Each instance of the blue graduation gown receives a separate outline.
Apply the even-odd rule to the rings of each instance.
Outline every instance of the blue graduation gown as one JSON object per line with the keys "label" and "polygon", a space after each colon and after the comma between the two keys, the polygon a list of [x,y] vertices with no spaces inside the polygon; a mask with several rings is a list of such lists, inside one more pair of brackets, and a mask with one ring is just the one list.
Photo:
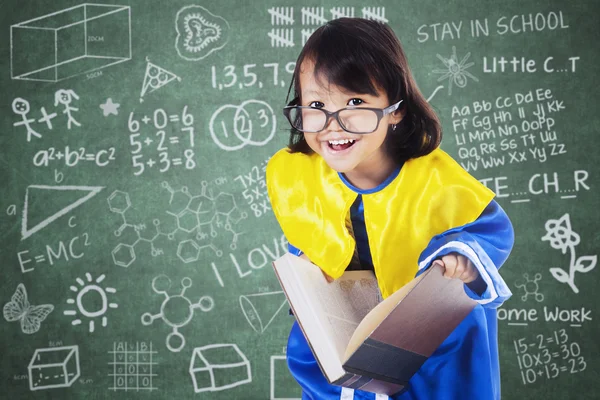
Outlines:
{"label": "blue graduation gown", "polygon": [[[435,259],[454,252],[464,255],[472,261],[486,285],[485,291],[479,296],[465,284],[465,292],[479,303],[473,310],[439,347],[410,380],[408,388],[391,398],[395,400],[439,399],[450,400],[500,400],[500,377],[497,338],[497,325],[496,308],[511,296],[511,292],[497,271],[507,258],[513,246],[514,234],[509,218],[496,201],[492,200],[478,218],[471,223],[451,229],[433,237],[419,257],[419,274],[426,270]],[[349,389],[329,384],[320,369],[296,321],[289,335],[287,350],[287,360],[290,371],[302,388],[302,398],[316,400],[334,399],[351,400],[381,400],[389,397],[361,391]],[[289,251],[299,256],[302,251],[290,244]],[[370,258],[364,252],[369,249],[359,248],[363,253],[361,260]]]}

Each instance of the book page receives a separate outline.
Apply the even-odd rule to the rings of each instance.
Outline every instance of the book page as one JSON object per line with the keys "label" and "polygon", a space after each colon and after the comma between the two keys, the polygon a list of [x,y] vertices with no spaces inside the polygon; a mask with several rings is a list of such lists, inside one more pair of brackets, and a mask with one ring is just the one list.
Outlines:
{"label": "book page", "polygon": [[380,303],[368,313],[366,317],[362,320],[357,328],[356,328],[352,337],[349,341],[346,350],[345,349],[343,360],[347,360],[373,331],[382,322],[410,291],[422,278],[425,275],[423,274],[414,279]]}
{"label": "book page", "polygon": [[375,277],[371,271],[351,271],[332,283],[327,282],[319,267],[294,255],[288,253],[274,262],[274,268],[296,317],[324,373],[331,382],[346,374],[342,366],[344,352],[354,330],[360,321],[377,303],[380,297]]}
{"label": "book page", "polygon": [[377,282],[373,274],[369,271],[350,271],[345,273],[342,277],[330,283],[325,283],[328,287],[323,290],[318,290],[318,297],[324,313],[327,317],[333,331],[338,340],[339,346],[345,349],[355,330],[364,317],[378,304],[380,298]]}

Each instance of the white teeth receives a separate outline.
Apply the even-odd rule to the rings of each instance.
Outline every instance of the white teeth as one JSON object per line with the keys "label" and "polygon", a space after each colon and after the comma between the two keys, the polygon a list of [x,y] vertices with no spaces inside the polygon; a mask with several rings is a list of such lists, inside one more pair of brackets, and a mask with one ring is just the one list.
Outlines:
{"label": "white teeth", "polygon": [[355,140],[353,139],[344,139],[342,140],[329,140],[329,143],[333,145],[337,145],[350,143],[354,143]]}

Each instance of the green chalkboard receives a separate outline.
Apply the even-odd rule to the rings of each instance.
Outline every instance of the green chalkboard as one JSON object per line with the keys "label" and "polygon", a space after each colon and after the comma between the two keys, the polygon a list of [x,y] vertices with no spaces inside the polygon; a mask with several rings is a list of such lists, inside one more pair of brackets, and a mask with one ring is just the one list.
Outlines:
{"label": "green chalkboard", "polygon": [[281,112],[297,56],[310,33],[325,21],[345,15],[387,21],[402,41],[419,87],[438,113],[444,128],[443,148],[497,194],[497,200],[513,220],[516,237],[513,253],[501,271],[514,295],[498,312],[503,399],[592,399],[600,365],[598,324],[600,269],[596,264],[600,247],[598,197],[600,171],[595,149],[600,125],[598,3],[546,1],[387,1],[357,2],[225,1],[215,2],[128,0],[96,3],[5,0],[0,18],[0,109],[1,247],[0,390],[9,398],[97,399],[122,398],[298,399],[302,394],[285,366],[285,344],[293,320],[270,264],[288,249],[266,196],[264,168],[269,157],[288,143],[288,128]]}

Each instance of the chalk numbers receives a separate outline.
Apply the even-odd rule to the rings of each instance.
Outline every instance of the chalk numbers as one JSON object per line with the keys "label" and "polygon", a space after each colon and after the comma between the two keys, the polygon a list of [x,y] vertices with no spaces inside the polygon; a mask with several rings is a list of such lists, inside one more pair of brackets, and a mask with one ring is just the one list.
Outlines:
{"label": "chalk numbers", "polygon": [[[233,65],[227,65],[218,71],[216,66],[211,66],[211,82],[212,88],[222,90],[233,87],[239,89],[254,87],[262,88],[268,81],[277,87],[284,87],[288,81],[289,77],[282,78],[280,72],[280,63],[266,63],[257,68],[257,64],[247,64],[240,68]],[[292,75],[295,68],[295,62],[288,62],[284,68],[287,73]],[[269,72],[273,75],[266,76],[264,82],[260,79],[256,69],[259,68],[259,73],[263,76]]]}
{"label": "chalk numbers", "polygon": [[[187,105],[182,108],[181,114],[168,114],[164,108],[157,108],[153,113],[135,116],[134,112],[130,112],[127,124],[130,133],[129,140],[131,147],[132,164],[134,168],[134,175],[139,176],[148,169],[156,169],[162,173],[167,172],[172,167],[182,166],[187,169],[193,169],[197,166],[194,159],[195,155],[193,149],[195,145],[194,116],[188,112]],[[185,147],[182,153],[178,151],[180,147]]]}
{"label": "chalk numbers", "polygon": [[246,173],[237,176],[233,179],[238,182],[243,190],[242,195],[246,201],[247,205],[250,209],[252,214],[257,218],[270,213],[272,209],[269,201],[266,187],[265,172],[268,161],[267,159],[259,165],[254,166]]}
{"label": "chalk numbers", "polygon": [[514,341],[515,350],[523,384],[527,385],[543,379],[549,380],[558,378],[562,373],[573,374],[583,372],[587,367],[580,345],[574,341],[570,341],[565,329],[561,329],[547,334],[538,334],[535,340],[530,340],[523,338]]}

